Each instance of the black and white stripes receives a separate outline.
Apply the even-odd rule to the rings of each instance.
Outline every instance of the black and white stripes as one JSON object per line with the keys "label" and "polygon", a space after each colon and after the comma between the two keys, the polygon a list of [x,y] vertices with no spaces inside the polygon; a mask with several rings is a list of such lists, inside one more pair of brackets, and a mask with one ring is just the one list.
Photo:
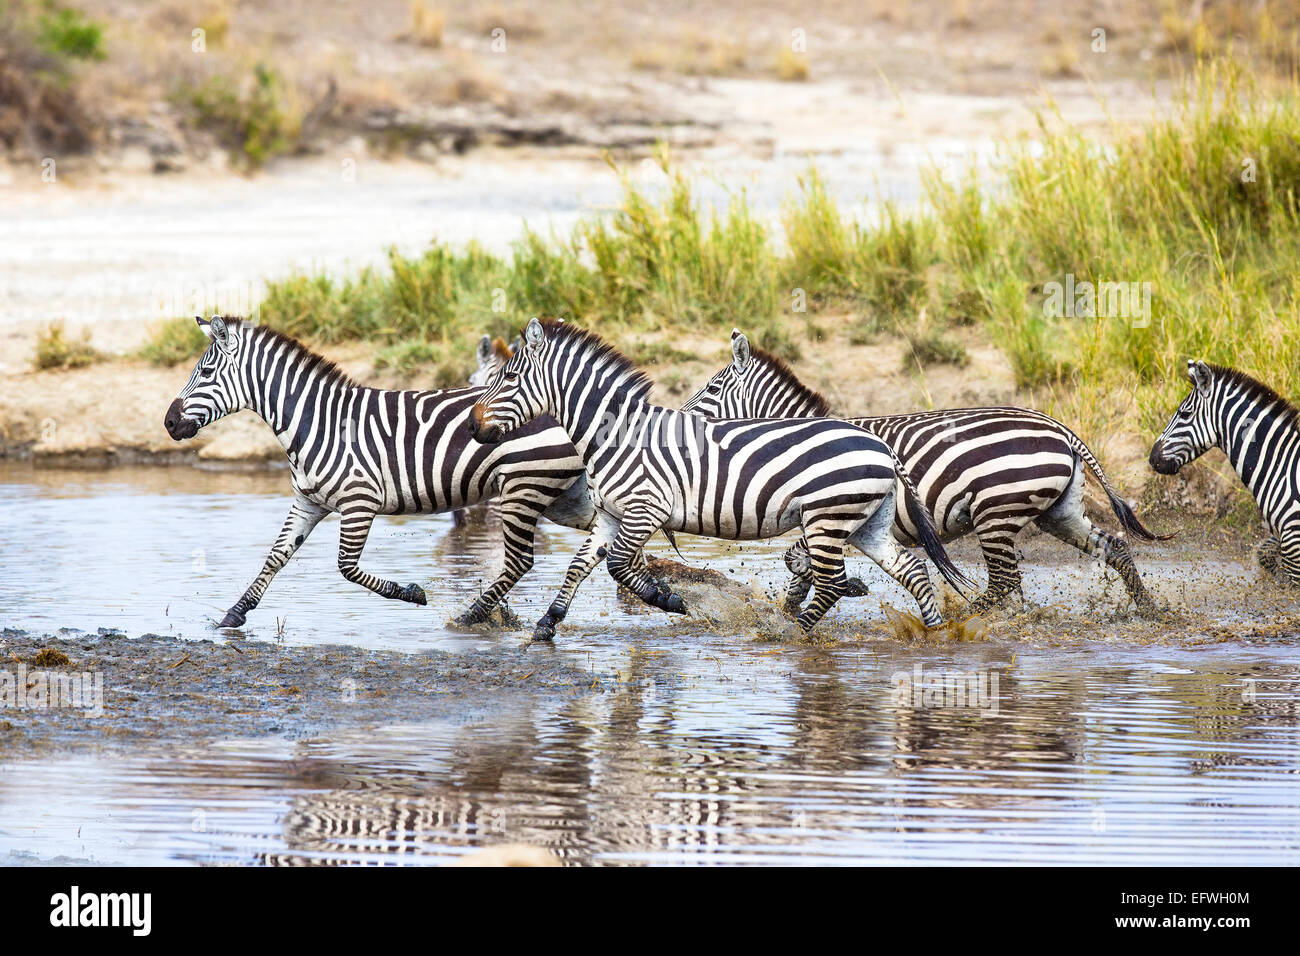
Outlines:
{"label": "black and white stripes", "polygon": [[1300,426],[1296,425],[1300,410],[1268,387],[1240,371],[1197,361],[1188,361],[1188,374],[1193,386],[1153,446],[1149,460],[1154,471],[1171,476],[1212,447],[1219,446],[1259,506],[1264,522],[1271,534],[1260,551],[1260,561],[1268,571],[1280,571],[1292,582],[1300,585]]}
{"label": "black and white stripes", "polygon": [[[947,410],[848,420],[878,435],[898,453],[915,482],[926,510],[946,540],[974,532],[979,538],[989,573],[987,589],[975,603],[976,610],[994,605],[1019,589],[1020,577],[1015,545],[1018,534],[1030,522],[1086,553],[1098,556],[1119,573],[1138,608],[1147,613],[1156,608],[1137,574],[1127,542],[1095,526],[1083,512],[1084,474],[1090,471],[1099,482],[1123,528],[1141,538],[1155,539],[1115,489],[1086,445],[1065,426],[1046,415],[1023,408],[995,407]],[[715,375],[683,407],[713,417],[764,415],[820,416],[829,406],[821,395],[803,385],[784,362],[750,346],[743,333],[732,330],[733,362]],[[896,531],[903,540],[916,540],[917,527],[906,510],[898,514]],[[798,602],[807,592],[809,582],[805,572],[792,586],[791,597]],[[800,567],[797,550],[787,561],[797,572]]]}
{"label": "black and white stripes", "polygon": [[[885,443],[856,426],[828,420],[757,420],[714,422],[648,403],[649,381],[628,360],[591,333],[567,325],[533,319],[526,329],[524,347],[507,362],[500,378],[482,394],[474,413],[476,438],[493,444],[540,416],[552,415],[571,437],[584,462],[597,518],[591,535],[573,561],[562,592],[539,623],[536,637],[547,638],[566,613],[576,587],[606,553],[611,576],[647,603],[673,613],[686,610],[680,597],[653,580],[636,558],[652,534],[660,529],[731,539],[767,538],[801,525],[808,544],[815,596],[798,620],[805,629],[812,628],[847,589],[842,556],[846,544],[854,544],[915,595],[928,626],[941,621],[925,566],[898,545],[891,532],[895,509],[894,487],[901,465]],[[966,583],[944,552],[929,517],[917,507],[919,539],[945,576],[957,586]]]}
{"label": "black and white stripes", "polygon": [[376,515],[451,511],[499,495],[504,541],[504,565],[497,578],[458,620],[464,623],[480,622],[532,566],[535,528],[541,515],[586,530],[594,517],[586,492],[581,460],[564,431],[546,419],[518,431],[509,442],[490,448],[469,439],[468,420],[482,390],[471,388],[436,391],[394,391],[358,386],[331,363],[279,332],[236,319],[217,316],[199,323],[212,341],[166,414],[165,426],[176,441],[191,437],[202,427],[242,408],[256,412],[272,428],[288,456],[296,499],[259,575],[227,613],[220,626],[241,627],[248,612],[257,606],[270,582],[327,513],[340,514],[339,568],[344,577],[385,597],[426,604],[425,592],[416,584],[401,586],[360,569],[359,558]]}

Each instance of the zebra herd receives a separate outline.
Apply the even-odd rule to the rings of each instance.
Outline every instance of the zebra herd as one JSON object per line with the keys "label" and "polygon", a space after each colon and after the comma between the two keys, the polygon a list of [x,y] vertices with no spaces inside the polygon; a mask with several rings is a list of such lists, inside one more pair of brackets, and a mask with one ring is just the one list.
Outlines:
{"label": "zebra herd", "polygon": [[[273,579],[327,513],[340,514],[339,568],[344,577],[385,597],[425,605],[424,589],[380,578],[361,569],[359,559],[376,515],[450,512],[495,499],[504,538],[504,562],[498,577],[454,621],[465,626],[483,622],[533,564],[535,531],[541,517],[587,532],[559,592],[534,629],[534,640],[551,640],[584,579],[604,559],[613,578],[649,605],[677,615],[687,610],[682,598],[652,574],[643,549],[657,530],[744,541],[779,536],[799,526],[803,536],[784,556],[793,575],[784,603],[809,631],[841,597],[865,594],[865,586],[845,573],[845,547],[853,544],[913,595],[928,628],[943,622],[926,565],[906,548],[918,544],[952,587],[964,596],[974,587],[947,555],[943,542],[974,533],[989,569],[985,591],[971,600],[972,613],[996,606],[1021,588],[1014,541],[1030,522],[1117,570],[1140,614],[1157,614],[1125,538],[1096,527],[1083,512],[1083,488],[1088,472],[1098,481],[1124,532],[1157,541],[1113,486],[1086,445],[1066,426],[1039,412],[1011,407],[960,409],[842,420],[827,417],[828,403],[781,361],[732,331],[732,359],[677,411],[649,402],[650,381],[632,362],[595,334],[563,322],[532,319],[513,349],[484,337],[470,388],[392,391],[359,385],[326,359],[281,332],[234,317],[196,318],[210,342],[164,418],[167,431],[177,442],[230,413],[250,408],[270,426],[287,454],[295,499],[262,569],[218,626],[241,627]],[[1300,437],[1295,407],[1240,371],[1189,361],[1193,388],[1153,447],[1149,463],[1159,473],[1172,474],[1212,446],[1220,446],[1258,501],[1270,531],[1260,562],[1300,584],[1300,489],[1296,488]]]}

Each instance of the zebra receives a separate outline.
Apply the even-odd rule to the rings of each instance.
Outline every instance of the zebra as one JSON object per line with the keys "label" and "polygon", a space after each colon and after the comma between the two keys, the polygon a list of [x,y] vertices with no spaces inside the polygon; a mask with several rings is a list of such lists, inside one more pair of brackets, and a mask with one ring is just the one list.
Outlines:
{"label": "zebra", "polygon": [[[1118,572],[1139,612],[1148,616],[1159,612],[1138,573],[1127,541],[1094,525],[1083,511],[1085,473],[1091,472],[1099,483],[1123,529],[1144,540],[1165,540],[1144,527],[1129,504],[1120,496],[1085,443],[1066,426],[1042,413],[1018,407],[986,407],[934,411],[847,420],[874,433],[895,449],[918,488],[927,511],[946,542],[973,532],[978,536],[988,571],[988,585],[971,605],[975,614],[994,607],[1022,588],[1014,542],[1029,522],[1087,554],[1099,557]],[[682,407],[711,418],[786,417],[820,417],[828,414],[829,404],[821,394],[803,384],[783,360],[751,345],[743,333],[734,328],[731,336],[732,362],[709,379]],[[787,564],[795,574],[786,599],[795,607],[805,599],[811,583],[804,550],[797,544],[787,556]],[[905,542],[917,541],[917,530],[908,511],[899,510],[894,533]]]}
{"label": "zebra", "polygon": [[550,419],[539,420],[493,449],[471,440],[467,425],[482,388],[463,388],[438,391],[385,390],[357,385],[335,365],[283,333],[236,317],[195,318],[210,341],[182,390],[167,409],[164,426],[176,442],[193,437],[201,428],[233,412],[251,408],[272,427],[290,463],[294,502],[259,574],[218,625],[239,628],[261,600],[269,584],[328,512],[340,514],[338,568],[346,579],[385,597],[425,606],[428,598],[418,584],[401,586],[360,569],[359,558],[376,514],[447,512],[499,495],[504,542],[504,566],[495,580],[454,622],[461,625],[479,624],[533,565],[535,528],[541,516],[583,531],[591,529],[595,514],[586,487],[583,462],[566,433]]}
{"label": "zebra", "polygon": [[[915,596],[927,627],[942,623],[925,564],[900,547],[891,533],[896,508],[895,481],[907,472],[886,443],[858,427],[831,420],[760,420],[711,422],[692,414],[649,404],[650,380],[627,359],[595,334],[564,323],[533,318],[525,328],[524,347],[507,362],[500,377],[482,393],[474,409],[471,428],[477,440],[492,445],[542,415],[552,415],[571,436],[585,463],[596,519],[591,533],[572,561],[562,591],[536,626],[533,640],[551,640],[579,585],[603,557],[613,578],[647,604],[670,613],[687,613],[682,597],[654,580],[637,559],[650,536],[660,529],[738,540],[769,538],[801,525],[808,544],[816,593],[797,621],[808,632],[847,589],[842,550],[853,543]],[[904,503],[914,511],[920,541],[945,578],[958,589],[968,583],[943,550],[933,524],[917,504],[910,482],[905,481]]]}
{"label": "zebra", "polygon": [[1268,573],[1280,573],[1294,585],[1300,582],[1300,410],[1269,387],[1241,371],[1190,359],[1186,372],[1193,386],[1153,445],[1148,462],[1158,474],[1173,475],[1213,446],[1219,446],[1259,506],[1269,537],[1260,545],[1259,562]]}
{"label": "zebra", "polygon": [[[512,346],[506,344],[503,339],[484,334],[479,341],[476,351],[477,367],[468,377],[468,386],[481,387],[490,384],[512,353]],[[460,530],[467,525],[471,512],[467,509],[454,509],[450,514],[454,527]],[[496,513],[496,499],[490,499],[481,511],[485,517]]]}
{"label": "zebra", "polygon": [[518,340],[509,346],[501,337],[494,339],[489,334],[484,334],[479,341],[476,352],[478,366],[468,379],[468,385],[476,387],[484,387],[491,383],[519,344]]}

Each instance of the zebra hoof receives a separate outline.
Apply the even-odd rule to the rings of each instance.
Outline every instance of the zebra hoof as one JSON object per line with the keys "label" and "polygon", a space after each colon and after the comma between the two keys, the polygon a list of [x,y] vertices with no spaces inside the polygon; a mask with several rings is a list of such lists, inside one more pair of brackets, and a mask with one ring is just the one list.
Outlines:
{"label": "zebra hoof", "polygon": [[418,585],[412,583],[401,589],[396,596],[401,600],[418,605],[423,606],[427,605],[427,600],[424,590]]}
{"label": "zebra hoof", "polygon": [[848,579],[845,591],[842,597],[861,597],[868,596],[870,592],[868,586],[857,577]]}
{"label": "zebra hoof", "polygon": [[539,622],[535,627],[531,640],[535,643],[551,643],[554,639],[555,630],[553,625],[548,622]]}
{"label": "zebra hoof", "polygon": [[245,624],[246,620],[245,614],[237,610],[232,608],[225,615],[218,626],[220,628],[240,628]]}
{"label": "zebra hoof", "polygon": [[679,614],[687,614],[687,607],[681,596],[675,593],[669,593],[661,605],[664,610],[670,613]]}
{"label": "zebra hoof", "polygon": [[452,618],[451,624],[462,627],[470,627],[481,623],[488,618],[488,614],[484,612],[475,604],[462,614]]}

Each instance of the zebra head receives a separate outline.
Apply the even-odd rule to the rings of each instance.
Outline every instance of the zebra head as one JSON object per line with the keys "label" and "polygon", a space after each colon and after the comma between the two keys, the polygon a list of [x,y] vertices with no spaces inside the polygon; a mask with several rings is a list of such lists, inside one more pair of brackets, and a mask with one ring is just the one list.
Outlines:
{"label": "zebra head", "polygon": [[197,362],[186,384],[167,410],[164,424],[170,436],[177,441],[191,438],[203,427],[244,406],[244,392],[240,375],[241,342],[247,336],[239,319],[213,315],[208,321],[197,315],[195,320],[211,341]]}
{"label": "zebra head", "polygon": [[802,383],[785,361],[772,354],[751,346],[746,336],[736,328],[731,333],[732,362],[716,374],[684,404],[682,410],[711,418],[822,417],[829,411],[829,404],[821,394]]}
{"label": "zebra head", "polygon": [[500,373],[475,404],[469,425],[472,436],[482,443],[493,444],[500,442],[508,433],[538,416],[551,412],[551,397],[546,385],[543,360],[549,344],[542,323],[535,317],[528,322],[521,345],[501,367]]}
{"label": "zebra head", "polygon": [[493,339],[490,335],[484,334],[478,343],[477,354],[478,368],[469,376],[468,385],[475,387],[484,387],[492,383],[520,344],[518,338],[513,345],[507,345],[502,338]]}
{"label": "zebra head", "polygon": [[1216,404],[1212,399],[1215,381],[1213,370],[1204,362],[1189,360],[1187,373],[1193,387],[1152,447],[1149,460],[1152,468],[1160,474],[1172,475],[1220,441],[1220,437],[1215,410]]}
{"label": "zebra head", "polygon": [[739,418],[750,417],[746,411],[751,405],[749,399],[750,385],[754,376],[747,375],[753,366],[753,358],[747,337],[734,327],[731,336],[732,362],[715,374],[683,405],[682,410],[712,418]]}

